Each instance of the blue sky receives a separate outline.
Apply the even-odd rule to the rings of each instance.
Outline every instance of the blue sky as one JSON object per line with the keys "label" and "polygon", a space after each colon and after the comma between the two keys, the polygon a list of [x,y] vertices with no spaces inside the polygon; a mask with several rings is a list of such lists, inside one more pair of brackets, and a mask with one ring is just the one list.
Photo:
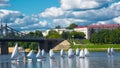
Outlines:
{"label": "blue sky", "polygon": [[49,8],[53,6],[59,7],[60,5],[59,0],[10,0],[9,3],[11,6],[7,7],[4,8],[6,9],[13,10],[22,12],[23,13],[27,15],[36,14],[37,14],[44,11],[46,8]]}
{"label": "blue sky", "polygon": [[9,26],[20,31],[28,31],[41,30],[50,28],[54,28],[55,26],[59,25],[62,27],[66,27],[68,26],[72,23],[74,23],[80,26],[99,24],[120,24],[120,1],[118,0],[0,0],[0,21],[3,23],[7,22]]}

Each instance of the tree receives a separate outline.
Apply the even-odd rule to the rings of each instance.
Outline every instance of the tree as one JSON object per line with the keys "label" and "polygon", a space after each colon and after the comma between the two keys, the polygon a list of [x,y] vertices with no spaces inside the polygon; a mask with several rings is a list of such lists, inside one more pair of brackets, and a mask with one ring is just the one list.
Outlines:
{"label": "tree", "polygon": [[46,38],[61,38],[61,35],[56,31],[53,30],[49,31],[48,36],[47,34]]}
{"label": "tree", "polygon": [[70,33],[70,36],[74,38],[75,39],[84,39],[85,38],[85,34],[83,32],[79,32],[73,31]]}
{"label": "tree", "polygon": [[66,28],[68,29],[72,29],[78,26],[74,23],[73,23],[71,24]]}
{"label": "tree", "polygon": [[59,25],[54,28],[59,29],[62,27]]}
{"label": "tree", "polygon": [[92,34],[92,36],[90,38],[90,42],[94,43],[98,43],[109,44],[110,43],[115,44],[119,44],[120,42],[120,29],[112,29],[114,30],[102,29],[104,30],[100,30],[99,32]]}
{"label": "tree", "polygon": [[61,35],[62,38],[65,39],[69,39],[70,37],[70,32],[63,32]]}
{"label": "tree", "polygon": [[43,37],[43,35],[41,31],[37,30],[36,30],[34,34],[35,37]]}

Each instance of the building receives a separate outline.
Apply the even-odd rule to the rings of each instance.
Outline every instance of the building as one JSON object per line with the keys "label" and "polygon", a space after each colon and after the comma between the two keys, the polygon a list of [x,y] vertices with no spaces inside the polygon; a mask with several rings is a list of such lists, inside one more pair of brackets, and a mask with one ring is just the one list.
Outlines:
{"label": "building", "polygon": [[[69,32],[73,31],[73,30],[62,28],[64,29],[50,29],[53,30],[59,33],[60,34],[62,34],[64,32]],[[45,32],[42,32],[43,36],[47,36],[50,30],[46,30]]]}
{"label": "building", "polygon": [[120,28],[120,24],[101,24],[97,25],[93,25],[83,26],[79,26],[73,29],[75,30],[73,31],[82,32],[86,35],[85,38],[88,39],[90,38],[90,32],[92,29],[96,32],[97,32],[102,29],[111,29],[109,30],[113,29],[117,29]]}

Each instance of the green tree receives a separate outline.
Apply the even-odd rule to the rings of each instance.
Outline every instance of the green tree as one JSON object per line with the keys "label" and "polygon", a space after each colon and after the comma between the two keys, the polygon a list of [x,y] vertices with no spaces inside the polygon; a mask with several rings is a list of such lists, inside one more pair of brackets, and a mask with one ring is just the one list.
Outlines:
{"label": "green tree", "polygon": [[33,50],[37,50],[38,48],[38,44],[36,42],[32,42],[29,46],[29,47],[32,51],[33,48]]}
{"label": "green tree", "polygon": [[46,38],[61,38],[61,35],[57,32],[53,30],[52,30],[50,32],[49,30],[48,36],[47,34]]}
{"label": "green tree", "polygon": [[85,38],[85,34],[83,32],[79,32],[73,31],[70,33],[71,38],[78,39],[84,39]]}
{"label": "green tree", "polygon": [[70,37],[70,32],[63,32],[61,35],[62,38],[65,39],[69,39]]}
{"label": "green tree", "polygon": [[43,35],[41,31],[37,30],[36,30],[34,34],[35,37],[43,37]]}
{"label": "green tree", "polygon": [[72,29],[78,26],[74,23],[73,23],[71,24],[66,28],[68,29]]}
{"label": "green tree", "polygon": [[59,29],[62,27],[59,25],[54,28]]}

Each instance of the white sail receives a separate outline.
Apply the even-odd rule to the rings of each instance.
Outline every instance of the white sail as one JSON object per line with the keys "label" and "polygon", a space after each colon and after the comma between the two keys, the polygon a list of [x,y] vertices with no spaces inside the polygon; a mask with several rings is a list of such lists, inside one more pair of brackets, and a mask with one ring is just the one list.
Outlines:
{"label": "white sail", "polygon": [[60,54],[61,57],[64,57],[65,53],[63,49],[61,49]]}
{"label": "white sail", "polygon": [[46,57],[45,56],[45,52],[43,48],[41,52],[42,54],[42,58]]}
{"label": "white sail", "polygon": [[18,61],[24,61],[25,53],[25,51],[23,47],[20,47],[18,59]]}
{"label": "white sail", "polygon": [[79,55],[80,58],[84,58],[85,57],[84,52],[84,50],[82,48]]}
{"label": "white sail", "polygon": [[50,58],[54,58],[54,53],[52,49],[50,49],[49,54]]}
{"label": "white sail", "polygon": [[74,56],[73,50],[71,49],[69,49],[68,52],[68,57],[70,58]]}
{"label": "white sail", "polygon": [[18,44],[16,44],[12,54],[11,57],[11,59],[17,59],[19,54],[18,51]]}
{"label": "white sail", "polygon": [[109,47],[107,50],[107,54],[110,55],[111,51]]}
{"label": "white sail", "polygon": [[76,52],[76,56],[79,56],[79,53],[80,51],[77,47]]}
{"label": "white sail", "polygon": [[41,50],[39,49],[36,55],[36,58],[41,58]]}
{"label": "white sail", "polygon": [[86,57],[89,56],[89,52],[87,48],[84,49],[84,54]]}
{"label": "white sail", "polygon": [[33,59],[35,55],[33,50],[32,50],[28,53],[27,57],[31,59]]}
{"label": "white sail", "polygon": [[111,48],[111,55],[115,54],[114,53],[114,48]]}

